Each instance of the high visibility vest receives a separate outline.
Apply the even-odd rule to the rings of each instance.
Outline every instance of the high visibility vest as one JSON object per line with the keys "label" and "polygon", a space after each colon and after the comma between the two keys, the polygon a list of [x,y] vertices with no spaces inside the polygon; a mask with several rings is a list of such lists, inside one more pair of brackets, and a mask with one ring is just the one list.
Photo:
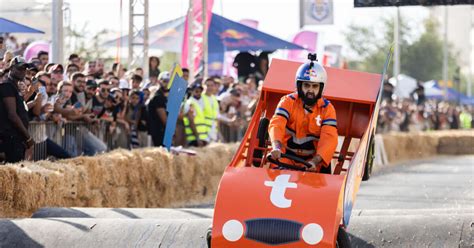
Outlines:
{"label": "high visibility vest", "polygon": [[[192,107],[194,108],[195,112],[194,123],[200,140],[208,140],[208,136],[209,128],[206,121],[205,116],[204,110],[202,109],[195,99],[191,97],[189,100]],[[186,140],[189,142],[197,140],[190,126],[190,123],[188,118],[184,116],[183,120],[185,127]]]}
{"label": "high visibility vest", "polygon": [[472,117],[470,113],[466,112],[461,112],[460,117],[461,128],[466,129],[470,129],[471,127]]}
{"label": "high visibility vest", "polygon": [[[204,112],[205,120],[206,124],[210,131],[214,125],[217,118],[218,113],[219,109],[219,105],[217,100],[215,96],[213,96],[209,97],[204,94],[202,96],[204,104]],[[212,101],[212,106],[211,104]]]}

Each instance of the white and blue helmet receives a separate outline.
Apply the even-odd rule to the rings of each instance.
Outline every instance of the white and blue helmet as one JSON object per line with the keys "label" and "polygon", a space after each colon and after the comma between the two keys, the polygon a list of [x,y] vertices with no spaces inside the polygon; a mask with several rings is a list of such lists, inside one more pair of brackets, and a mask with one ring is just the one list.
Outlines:
{"label": "white and blue helmet", "polygon": [[301,65],[298,69],[296,73],[295,79],[299,97],[303,97],[302,86],[302,82],[306,82],[317,83],[321,84],[320,90],[318,94],[317,99],[318,99],[322,96],[323,90],[326,84],[327,80],[327,73],[323,66],[317,63],[313,62],[313,59],[311,59],[311,62],[305,63]]}

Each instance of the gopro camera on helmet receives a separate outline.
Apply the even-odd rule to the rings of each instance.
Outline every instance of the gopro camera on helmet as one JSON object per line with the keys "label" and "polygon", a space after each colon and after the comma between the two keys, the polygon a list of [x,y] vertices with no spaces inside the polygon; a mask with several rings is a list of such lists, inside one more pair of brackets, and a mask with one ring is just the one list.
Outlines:
{"label": "gopro camera on helmet", "polygon": [[315,61],[319,61],[317,59],[317,54],[315,53],[308,53],[308,58],[311,62]]}

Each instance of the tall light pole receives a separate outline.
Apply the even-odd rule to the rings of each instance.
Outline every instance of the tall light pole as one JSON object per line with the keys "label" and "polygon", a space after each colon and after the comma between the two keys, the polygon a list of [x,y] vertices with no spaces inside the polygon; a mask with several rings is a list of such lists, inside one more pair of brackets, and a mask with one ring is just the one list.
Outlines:
{"label": "tall light pole", "polygon": [[448,7],[444,5],[444,35],[443,54],[443,72],[442,70],[444,85],[444,98],[446,101],[448,97],[447,93],[448,81]]}
{"label": "tall light pole", "polygon": [[472,96],[472,77],[474,76],[473,73],[472,69],[473,65],[473,56],[474,58],[473,50],[474,42],[473,38],[474,34],[473,29],[474,31],[474,17],[473,19],[474,11],[474,6],[471,5],[470,22],[470,30],[469,34],[470,34],[469,38],[470,42],[469,47],[469,74],[467,78],[467,96],[470,97]]}
{"label": "tall light pole", "polygon": [[394,23],[394,37],[395,47],[394,54],[393,75],[396,80],[397,84],[398,82],[398,76],[400,72],[400,26],[400,10],[398,6],[396,8],[396,15]]}
{"label": "tall light pole", "polygon": [[63,63],[64,55],[64,40],[63,17],[63,0],[53,0],[52,17],[52,49],[51,62],[58,63]]}

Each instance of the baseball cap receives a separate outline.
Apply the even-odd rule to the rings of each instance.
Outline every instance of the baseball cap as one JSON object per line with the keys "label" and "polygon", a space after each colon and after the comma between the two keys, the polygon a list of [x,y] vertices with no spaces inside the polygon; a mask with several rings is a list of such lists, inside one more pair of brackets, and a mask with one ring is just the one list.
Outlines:
{"label": "baseball cap", "polygon": [[86,85],[86,87],[90,88],[94,87],[97,88],[98,86],[95,80],[87,80]]}
{"label": "baseball cap", "polygon": [[24,67],[25,69],[29,69],[34,67],[34,65],[30,63],[27,63],[25,59],[23,57],[19,56],[15,56],[10,62],[10,67],[14,67],[13,66],[18,68],[19,67]]}
{"label": "baseball cap", "polygon": [[199,82],[195,82],[197,83],[193,83],[190,87],[191,91],[192,90],[199,88],[204,89],[201,83]]}
{"label": "baseball cap", "polygon": [[56,64],[52,66],[51,66],[49,70],[49,73],[51,73],[55,71],[60,70],[63,72],[64,72],[64,67],[60,64]]}
{"label": "baseball cap", "polygon": [[170,73],[166,71],[164,71],[160,73],[158,77],[158,80],[168,80],[169,82],[170,78]]}
{"label": "baseball cap", "polygon": [[123,79],[122,78],[119,82],[119,88],[122,89],[130,90],[131,89],[128,81]]}

